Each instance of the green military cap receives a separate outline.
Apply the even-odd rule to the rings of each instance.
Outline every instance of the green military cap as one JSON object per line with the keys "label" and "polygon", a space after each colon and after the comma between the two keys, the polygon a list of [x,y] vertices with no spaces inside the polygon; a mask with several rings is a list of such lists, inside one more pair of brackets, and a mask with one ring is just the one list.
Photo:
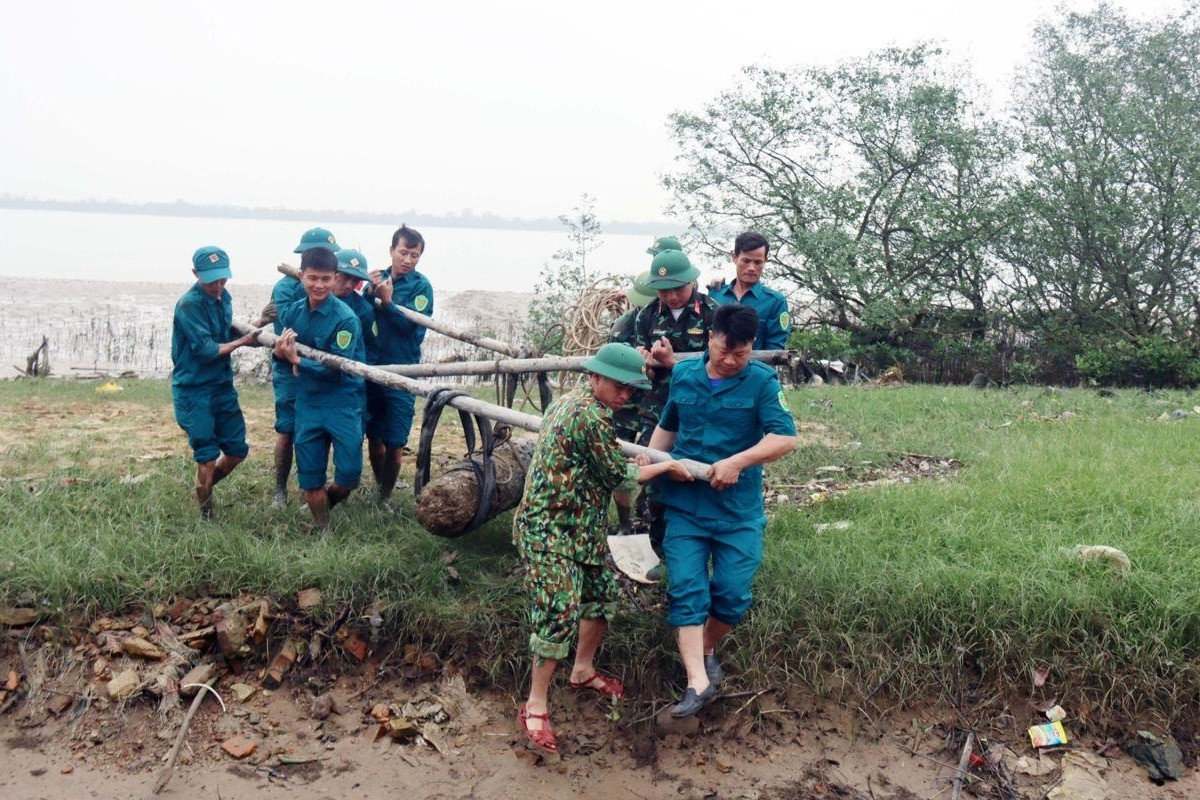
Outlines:
{"label": "green military cap", "polygon": [[666,250],[657,255],[652,261],[647,288],[657,291],[662,290],[679,288],[688,285],[700,275],[700,271],[692,265],[690,261],[683,252],[676,250]]}
{"label": "green military cap", "polygon": [[631,305],[641,308],[645,306],[655,298],[655,292],[647,286],[650,279],[650,273],[642,273],[635,277],[631,289],[626,291],[626,298]]}
{"label": "green military cap", "polygon": [[223,249],[215,246],[207,246],[197,249],[194,253],[192,259],[193,266],[201,283],[207,284],[223,279],[231,279],[231,274],[229,257]]}
{"label": "green military cap", "polygon": [[650,255],[655,256],[662,252],[671,250],[678,251],[682,251],[682,248],[677,238],[672,236],[662,236],[655,239],[651,246],[647,248],[646,252]]}
{"label": "green military cap", "polygon": [[643,356],[630,345],[622,343],[607,343],[595,355],[585,361],[582,366],[589,372],[609,378],[621,384],[644,390],[651,388],[651,384],[646,378],[643,370],[645,363]]}
{"label": "green military cap", "polygon": [[337,251],[338,266],[337,271],[351,276],[363,281],[370,280],[366,258],[358,250],[351,248],[345,248]]}
{"label": "green military cap", "polygon": [[329,230],[319,227],[306,230],[301,238],[300,242],[294,250],[295,253],[302,253],[314,247],[324,247],[336,252],[340,249],[333,234]]}

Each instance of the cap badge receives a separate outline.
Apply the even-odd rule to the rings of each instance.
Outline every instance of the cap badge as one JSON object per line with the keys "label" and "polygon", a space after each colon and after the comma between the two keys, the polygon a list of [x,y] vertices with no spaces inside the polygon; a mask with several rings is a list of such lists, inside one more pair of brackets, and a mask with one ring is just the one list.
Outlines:
{"label": "cap badge", "polygon": [[214,264],[219,262],[220,259],[218,253],[211,253],[209,256],[209,261]]}
{"label": "cap badge", "polygon": [[349,264],[354,267],[359,267],[359,260],[356,258],[351,257]]}
{"label": "cap badge", "polygon": [[664,267],[660,267],[658,270],[658,275],[661,276],[665,276],[667,273],[667,269]]}

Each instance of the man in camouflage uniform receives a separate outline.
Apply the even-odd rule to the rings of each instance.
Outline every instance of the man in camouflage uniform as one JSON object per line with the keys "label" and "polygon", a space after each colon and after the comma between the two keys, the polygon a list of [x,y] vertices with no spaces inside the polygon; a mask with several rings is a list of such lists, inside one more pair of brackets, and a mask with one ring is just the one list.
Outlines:
{"label": "man in camouflage uniform", "polygon": [[525,584],[531,599],[530,649],[534,655],[530,695],[518,718],[530,743],[545,754],[555,755],[558,749],[547,715],[549,684],[558,662],[566,657],[577,628],[578,642],[568,685],[576,689],[588,689],[610,697],[621,697],[625,689],[618,679],[597,672],[593,661],[619,590],[604,561],[605,543],[601,533],[609,494],[615,488],[667,474],[682,481],[690,479],[683,466],[674,460],[651,465],[644,456],[630,463],[622,454],[612,426],[612,412],[628,401],[634,390],[650,386],[642,373],[643,358],[629,345],[609,343],[583,365],[589,373],[587,383],[558,399],[547,409],[525,483],[525,492],[514,517],[514,540],[526,573]]}
{"label": "man in camouflage uniform", "polygon": [[[640,411],[643,426],[638,438],[648,440],[657,424],[668,395],[677,353],[702,352],[706,349],[715,303],[697,289],[695,282],[700,273],[681,250],[663,250],[652,261],[648,286],[659,296],[640,311],[635,323],[636,346],[643,355],[651,378],[652,388],[643,394]],[[661,558],[663,554],[662,544],[665,528],[663,507],[652,496],[650,502],[650,538],[653,549]],[[662,579],[662,570],[660,564],[647,573],[651,579]]]}
{"label": "man in camouflage uniform", "polygon": [[[639,310],[654,299],[654,293],[646,287],[649,277],[649,272],[637,275],[626,295],[631,307],[612,324],[608,336],[608,341],[632,345],[636,344],[635,323]],[[638,437],[643,428],[640,412],[640,397],[634,397],[622,407],[613,412],[614,428],[619,439],[643,445],[647,444],[649,436]],[[617,512],[620,536],[633,534],[631,515],[632,498],[629,492],[618,489],[612,495]]]}

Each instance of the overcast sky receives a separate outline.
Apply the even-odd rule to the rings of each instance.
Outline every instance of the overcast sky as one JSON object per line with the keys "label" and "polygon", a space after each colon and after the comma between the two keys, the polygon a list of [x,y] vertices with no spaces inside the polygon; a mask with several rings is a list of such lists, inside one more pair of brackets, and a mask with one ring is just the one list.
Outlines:
{"label": "overcast sky", "polygon": [[[611,2],[251,2],[72,2],[0,0],[0,191],[40,197],[161,200],[378,211],[418,210],[435,213],[467,208],[523,218],[568,212],[583,191],[595,196],[601,219],[660,220],[666,199],[658,178],[673,165],[665,118],[670,111],[696,109],[734,81],[740,67],[753,63],[781,66],[826,64],[888,45],[938,39],[1001,96],[1026,58],[1035,21],[1055,14],[1056,3],[1042,0],[910,0],[906,2]],[[1139,14],[1179,10],[1182,0],[1144,0],[1116,3]]]}

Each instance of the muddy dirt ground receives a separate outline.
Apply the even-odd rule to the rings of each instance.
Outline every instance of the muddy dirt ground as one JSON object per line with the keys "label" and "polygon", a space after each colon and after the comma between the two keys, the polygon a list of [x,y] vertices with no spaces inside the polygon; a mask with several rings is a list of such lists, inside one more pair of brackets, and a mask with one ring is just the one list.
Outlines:
{"label": "muddy dirt ground", "polygon": [[[616,722],[606,701],[556,686],[552,716],[564,756],[557,766],[541,763],[522,747],[515,721],[518,698],[469,688],[451,664],[419,680],[405,679],[402,658],[394,663],[367,661],[292,673],[274,693],[263,689],[256,669],[224,677],[216,684],[225,708],[211,696],[203,700],[187,734],[180,759],[162,797],[317,799],[355,797],[468,798],[641,798],[645,800],[719,798],[772,800],[822,798],[888,800],[948,797],[962,739],[953,708],[933,706],[879,716],[751,688],[718,701],[702,712],[698,731],[667,731],[652,718],[668,701],[622,701]],[[52,656],[17,652],[18,630],[10,629],[0,666],[18,671],[46,658],[38,686],[9,705],[0,720],[0,798],[147,798],[176,737],[187,702],[163,716],[156,709],[157,701],[142,694],[122,704],[89,691],[88,661],[64,651]],[[977,766],[963,797],[1042,798],[1062,780],[1063,751],[1038,758],[1011,716],[1001,715],[979,731],[1013,777],[1013,794],[1004,795],[990,770]],[[1061,796],[1175,800],[1200,796],[1200,775],[1189,768],[1182,781],[1155,787],[1140,766],[1113,746],[1095,760],[1102,794]],[[420,705],[442,712],[427,739],[377,737],[379,708],[407,704],[410,715]],[[231,742],[253,743],[254,753],[237,759],[222,747]],[[1012,773],[1022,755],[1045,775]],[[236,681],[255,688],[254,695],[240,702],[231,686]],[[1106,743],[1084,740],[1074,746],[1091,754]],[[56,715],[53,699],[64,692],[71,700]],[[332,698],[332,713],[313,701],[323,694]]]}

